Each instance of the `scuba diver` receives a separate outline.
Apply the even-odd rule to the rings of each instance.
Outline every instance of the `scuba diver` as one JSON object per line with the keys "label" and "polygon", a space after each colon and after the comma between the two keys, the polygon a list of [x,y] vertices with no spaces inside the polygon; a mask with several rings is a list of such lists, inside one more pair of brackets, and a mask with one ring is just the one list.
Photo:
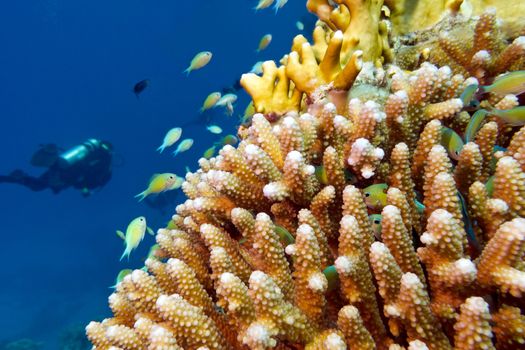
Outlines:
{"label": "scuba diver", "polygon": [[111,178],[113,153],[111,143],[95,139],[89,139],[85,142],[66,150],[64,150],[53,144],[41,145],[39,150],[36,151],[31,160],[31,164],[35,166],[48,168],[44,173],[37,177],[33,177],[18,169],[5,176],[0,176],[0,183],[13,183],[22,185],[34,191],[40,191],[49,188],[56,194],[65,189],[71,187],[79,189],[84,197],[88,196],[96,189],[102,188]]}

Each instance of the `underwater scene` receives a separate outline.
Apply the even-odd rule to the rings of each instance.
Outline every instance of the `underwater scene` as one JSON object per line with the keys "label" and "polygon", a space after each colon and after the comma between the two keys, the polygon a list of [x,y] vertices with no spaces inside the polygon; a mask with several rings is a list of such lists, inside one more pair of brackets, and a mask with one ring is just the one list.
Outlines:
{"label": "underwater scene", "polygon": [[525,349],[525,2],[502,0],[299,0],[104,1],[27,0],[3,3],[0,12],[0,109],[3,123],[0,129],[0,216],[2,224],[0,287],[0,350],[212,350],[216,349],[367,350]]}

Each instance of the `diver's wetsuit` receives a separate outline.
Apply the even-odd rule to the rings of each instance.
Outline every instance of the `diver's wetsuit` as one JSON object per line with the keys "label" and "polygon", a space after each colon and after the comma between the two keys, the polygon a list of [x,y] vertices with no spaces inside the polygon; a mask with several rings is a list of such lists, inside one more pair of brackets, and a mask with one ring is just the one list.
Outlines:
{"label": "diver's wetsuit", "polygon": [[[30,176],[21,170],[16,170],[6,176],[0,176],[0,183],[14,183],[22,185],[34,191],[39,191],[50,188],[55,194],[69,187],[73,187],[77,189],[82,190],[84,195],[89,195],[89,191],[103,186],[111,179],[111,165],[112,157],[111,148],[101,142],[92,139],[82,145],[86,147],[87,151],[72,162],[67,164],[61,156],[41,175],[37,177]],[[89,141],[97,141],[96,144]]]}

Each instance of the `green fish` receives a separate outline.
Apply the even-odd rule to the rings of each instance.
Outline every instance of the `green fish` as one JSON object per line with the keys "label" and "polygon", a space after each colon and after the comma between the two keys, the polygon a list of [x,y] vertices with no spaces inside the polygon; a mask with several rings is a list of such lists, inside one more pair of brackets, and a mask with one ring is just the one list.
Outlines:
{"label": "green fish", "polygon": [[116,288],[119,283],[128,275],[132,273],[134,271],[131,269],[122,269],[118,274],[116,278],[115,284],[108,288]]}
{"label": "green fish", "polygon": [[501,95],[511,94],[518,95],[525,92],[525,70],[521,70],[519,71],[515,71],[502,75],[495,79],[491,85],[485,86],[482,87],[483,91],[489,93],[495,93]]}
{"label": "green fish", "polygon": [[235,135],[229,134],[228,134],[221,139],[221,141],[215,143],[214,145],[217,146],[232,145],[233,146],[237,144],[238,143],[238,139]]}
{"label": "green fish", "polygon": [[416,199],[414,200],[416,207],[416,209],[419,214],[423,214],[425,209],[425,208],[424,204],[419,201]]}
{"label": "green fish", "polygon": [[525,106],[519,106],[514,108],[506,110],[490,109],[488,113],[497,117],[501,119],[508,124],[512,126],[520,126],[525,125]]}
{"label": "green fish", "polygon": [[216,149],[216,146],[213,146],[209,148],[203,153],[203,157],[206,159],[208,159],[212,158],[215,153]]}
{"label": "green fish", "polygon": [[473,140],[476,134],[479,130],[480,129],[485,118],[488,113],[486,110],[481,109],[481,110],[476,111],[472,116],[466,129],[464,135],[465,143],[467,143]]}
{"label": "green fish", "polygon": [[462,219],[464,224],[465,230],[467,234],[467,238],[470,243],[478,252],[482,250],[477,239],[475,235],[472,223],[469,216],[467,212],[467,208],[465,199],[462,194],[458,191],[457,194],[458,198],[459,198],[462,215]]}
{"label": "green fish", "polygon": [[489,197],[492,197],[494,188],[494,182],[495,176],[493,175],[489,177],[489,178],[485,184],[485,188]]}
{"label": "green fish", "polygon": [[275,225],[275,231],[279,237],[280,240],[283,246],[285,247],[291,244],[295,243],[295,238],[290,234],[288,230],[283,227],[279,225]]}
{"label": "green fish", "polygon": [[374,235],[379,241],[381,239],[381,235],[382,225],[381,226],[382,220],[382,215],[380,214],[372,214],[368,216],[371,224]]}
{"label": "green fish", "polygon": [[459,97],[463,103],[464,108],[465,107],[475,107],[479,106],[479,100],[478,102],[476,98],[475,100],[476,93],[478,90],[479,86],[476,82],[476,84],[472,84],[466,87],[462,94]]}
{"label": "green fish", "polygon": [[441,140],[441,145],[447,150],[450,157],[456,160],[459,160],[459,155],[464,145],[462,138],[452,129],[446,127],[442,127]]}
{"label": "green fish", "polygon": [[497,152],[506,152],[507,150],[506,148],[496,145],[493,147],[492,158],[489,164],[489,168],[491,169],[491,172],[495,172],[493,171],[497,168],[496,167],[498,160],[494,155]]}
{"label": "green fish", "polygon": [[320,183],[324,185],[328,185],[329,183],[327,176],[326,170],[324,166],[322,165],[320,166],[315,166],[315,175],[317,179]]}
{"label": "green fish", "polygon": [[[321,184],[325,185],[329,185],[329,183],[325,167],[322,165],[318,166],[315,166],[315,175],[317,179]],[[357,178],[350,170],[346,169],[344,169],[344,173],[345,179],[347,183],[354,184],[357,182]]]}
{"label": "green fish", "polygon": [[387,197],[386,193],[388,186],[386,183],[378,183],[380,184],[375,184],[367,187],[362,190],[365,196],[365,200],[366,204],[369,208],[373,210],[378,211],[382,210],[385,205],[387,201]]}
{"label": "green fish", "polygon": [[155,244],[150,247],[146,260],[151,258],[154,259],[158,259],[160,258],[159,253],[161,252],[160,250],[160,246],[157,244]]}
{"label": "green fish", "polygon": [[338,274],[334,265],[330,265],[323,270],[323,273],[327,279],[328,283],[327,292],[330,292],[338,288],[339,282],[339,278]]}

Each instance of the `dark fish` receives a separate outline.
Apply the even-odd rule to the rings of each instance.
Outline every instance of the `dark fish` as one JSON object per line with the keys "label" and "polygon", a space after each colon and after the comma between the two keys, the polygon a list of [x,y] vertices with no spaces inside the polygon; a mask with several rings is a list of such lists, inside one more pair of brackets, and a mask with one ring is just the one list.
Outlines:
{"label": "dark fish", "polygon": [[148,87],[150,82],[149,79],[145,79],[140,81],[134,85],[133,91],[135,94],[138,99],[140,94],[141,93]]}
{"label": "dark fish", "polygon": [[234,81],[232,85],[225,87],[221,90],[221,92],[222,94],[235,93],[239,90],[243,88],[242,87],[240,84],[240,79],[238,79]]}

